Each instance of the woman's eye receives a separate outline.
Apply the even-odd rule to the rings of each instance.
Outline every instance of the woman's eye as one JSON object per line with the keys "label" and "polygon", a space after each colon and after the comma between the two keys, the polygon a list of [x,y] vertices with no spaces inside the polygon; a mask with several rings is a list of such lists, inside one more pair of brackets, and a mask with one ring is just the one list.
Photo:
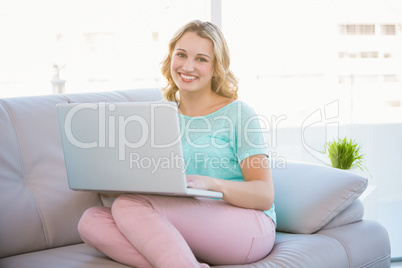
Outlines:
{"label": "woman's eye", "polygon": [[181,58],[184,58],[185,57],[184,53],[177,53],[177,56]]}
{"label": "woman's eye", "polygon": [[198,58],[198,61],[202,62],[206,62],[208,61],[204,58]]}

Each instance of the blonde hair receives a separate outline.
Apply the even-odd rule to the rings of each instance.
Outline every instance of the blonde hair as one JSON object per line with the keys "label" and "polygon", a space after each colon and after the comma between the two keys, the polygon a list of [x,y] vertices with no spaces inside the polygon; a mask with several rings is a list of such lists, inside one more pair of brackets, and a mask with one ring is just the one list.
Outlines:
{"label": "blonde hair", "polygon": [[193,32],[202,38],[210,39],[213,42],[215,59],[214,64],[214,74],[211,85],[212,91],[219,95],[236,100],[238,97],[237,93],[238,89],[238,81],[237,79],[229,68],[230,64],[230,56],[228,46],[222,33],[218,27],[209,22],[204,22],[197,20],[188,23],[176,32],[172,39],[170,40],[168,54],[162,63],[161,71],[167,82],[167,86],[162,89],[165,99],[178,102],[178,95],[177,97],[178,88],[173,79],[171,73],[171,65],[172,55],[177,42],[186,32]]}

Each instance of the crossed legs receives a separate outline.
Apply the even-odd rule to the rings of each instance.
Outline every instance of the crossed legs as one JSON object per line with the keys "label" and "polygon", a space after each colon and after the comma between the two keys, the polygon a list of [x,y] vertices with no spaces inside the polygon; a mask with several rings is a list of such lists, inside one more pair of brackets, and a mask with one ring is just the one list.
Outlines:
{"label": "crossed legs", "polygon": [[220,200],[201,198],[193,198],[141,195],[122,195],[115,200],[111,209],[102,207],[89,208],[83,215],[78,226],[80,234],[85,243],[104,253],[113,259],[122,263],[136,267],[209,267],[199,263],[196,258],[215,265],[224,264],[241,264],[254,262],[266,256],[272,249],[275,237],[275,230],[273,222],[261,211],[235,207]]}

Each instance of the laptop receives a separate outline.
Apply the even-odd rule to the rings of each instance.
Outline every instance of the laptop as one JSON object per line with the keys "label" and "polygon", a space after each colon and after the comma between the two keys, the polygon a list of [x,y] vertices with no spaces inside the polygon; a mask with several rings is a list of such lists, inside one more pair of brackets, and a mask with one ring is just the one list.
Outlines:
{"label": "laptop", "polygon": [[68,180],[70,189],[111,193],[135,193],[165,195],[220,198],[223,193],[190,188],[186,187],[185,166],[181,144],[181,134],[176,103],[166,102],[118,102],[112,103],[100,102],[98,103],[67,103],[57,104],[57,114],[63,148]]}

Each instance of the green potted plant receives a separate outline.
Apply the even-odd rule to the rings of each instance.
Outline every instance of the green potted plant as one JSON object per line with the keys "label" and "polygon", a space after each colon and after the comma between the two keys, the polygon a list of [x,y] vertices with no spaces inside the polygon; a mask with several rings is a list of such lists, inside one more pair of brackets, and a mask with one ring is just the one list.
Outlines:
{"label": "green potted plant", "polygon": [[361,146],[356,143],[353,139],[349,139],[345,138],[341,139],[340,138],[330,141],[325,144],[325,151],[331,162],[332,167],[342,169],[349,169],[354,166],[359,168],[363,171],[364,167],[363,166],[363,158],[364,154],[361,153]]}

